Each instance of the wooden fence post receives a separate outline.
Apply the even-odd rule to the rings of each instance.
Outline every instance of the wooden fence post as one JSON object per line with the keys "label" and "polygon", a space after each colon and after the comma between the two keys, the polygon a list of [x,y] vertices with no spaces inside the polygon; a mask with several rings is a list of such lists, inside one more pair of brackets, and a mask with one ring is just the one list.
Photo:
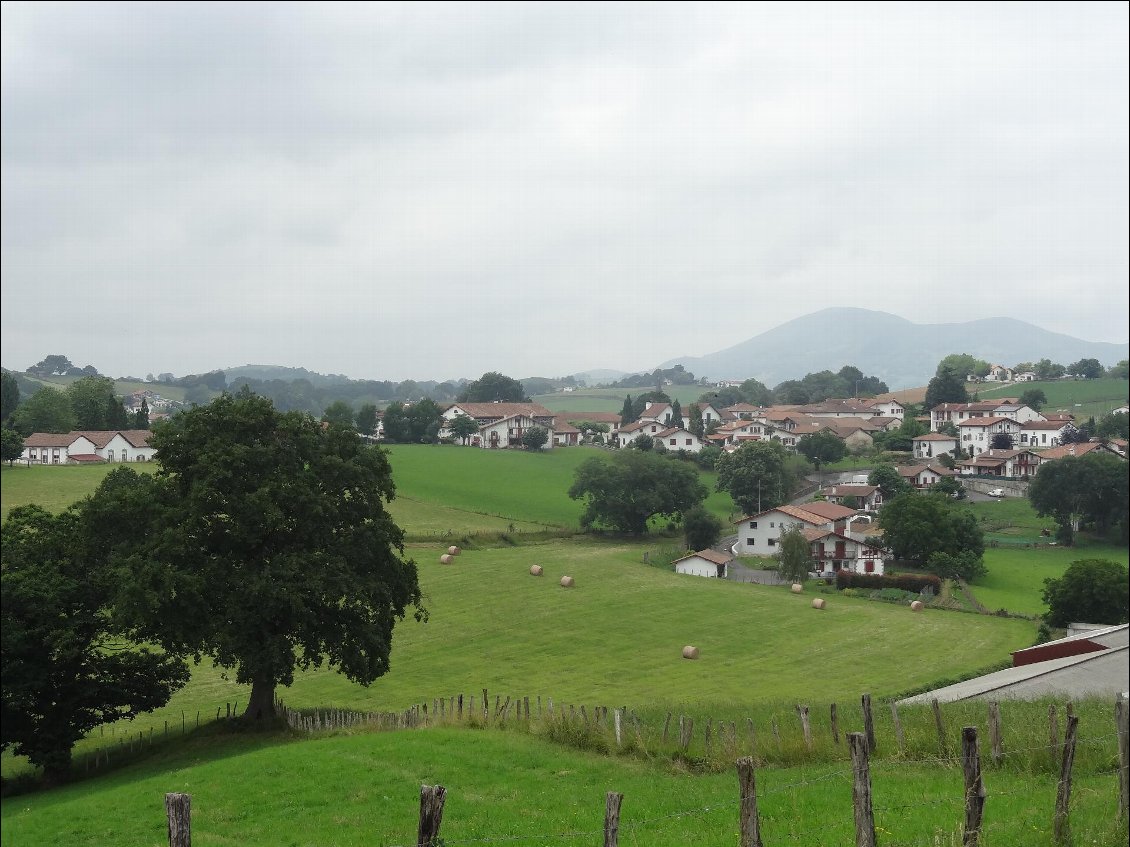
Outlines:
{"label": "wooden fence post", "polygon": [[861,704],[863,713],[864,731],[869,753],[876,751],[876,743],[871,705],[871,696],[868,692],[861,696]]}
{"label": "wooden fence post", "polygon": [[890,707],[899,755],[901,758],[905,753],[905,742],[903,730],[898,712],[897,702],[891,700]]}
{"label": "wooden fence post", "polygon": [[1049,727],[1049,751],[1052,762],[1055,764],[1059,758],[1059,746],[1060,748],[1057,711],[1054,703],[1049,705],[1048,713]]}
{"label": "wooden fence post", "polygon": [[982,780],[976,727],[964,727],[962,733],[962,760],[965,790],[965,816],[962,847],[975,847],[979,842],[983,810],[986,795]]}
{"label": "wooden fence post", "polygon": [[848,737],[853,773],[853,783],[852,792],[855,828],[855,847],[875,847],[876,843],[868,760],[869,752],[866,736],[862,733],[850,733]]}
{"label": "wooden fence post", "polygon": [[191,795],[182,793],[166,793],[165,802],[168,826],[168,835],[169,847],[191,847]]}
{"label": "wooden fence post", "polygon": [[623,794],[611,791],[606,793],[606,803],[604,827],[604,847],[617,847],[618,841],[620,810],[623,798]]}
{"label": "wooden fence post", "polygon": [[995,766],[999,766],[1003,759],[1003,742],[1001,728],[1000,705],[996,701],[989,703],[988,712],[988,725],[991,747],[991,757]]}
{"label": "wooden fence post", "polygon": [[1116,697],[1115,710],[1119,755],[1119,783],[1120,789],[1119,812],[1120,820],[1125,820],[1130,812],[1128,808],[1130,804],[1130,731],[1130,707],[1120,695]]}
{"label": "wooden fence post", "polygon": [[441,785],[430,786],[421,784],[419,823],[417,841],[417,847],[434,847],[439,843],[437,840],[439,836],[446,793],[446,789]]}
{"label": "wooden fence post", "polygon": [[621,710],[618,708],[614,710],[614,725],[615,739],[617,748],[621,747],[622,743],[621,724]]}
{"label": "wooden fence post", "polygon": [[806,705],[797,705],[796,708],[801,722],[803,737],[807,750],[812,751],[812,739],[809,718],[809,707]]}
{"label": "wooden fence post", "polygon": [[1057,789],[1057,793],[1053,831],[1053,840],[1058,845],[1068,844],[1070,840],[1069,817],[1072,773],[1078,721],[1079,717],[1071,713],[1067,719],[1063,749],[1059,783]]}
{"label": "wooden fence post", "polygon": [[663,728],[662,740],[663,744],[668,744],[669,729],[672,718],[672,713],[668,711]]}
{"label": "wooden fence post", "polygon": [[834,744],[838,745],[840,741],[838,718],[837,704],[833,703],[830,706],[830,715],[831,731]]}
{"label": "wooden fence post", "polygon": [[736,762],[739,784],[739,807],[740,847],[763,847],[761,836],[757,803],[754,764],[753,757],[743,757]]}
{"label": "wooden fence post", "polygon": [[936,698],[931,700],[931,705],[934,716],[939,747],[939,755],[944,758],[948,755],[947,750],[945,727],[941,712],[940,705]]}

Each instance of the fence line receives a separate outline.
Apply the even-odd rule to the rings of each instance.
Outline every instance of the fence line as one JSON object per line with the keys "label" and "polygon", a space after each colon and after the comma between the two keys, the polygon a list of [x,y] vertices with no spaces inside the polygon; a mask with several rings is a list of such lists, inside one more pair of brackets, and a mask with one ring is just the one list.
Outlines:
{"label": "fence line", "polygon": [[[605,796],[604,827],[600,830],[585,830],[452,840],[440,836],[446,790],[442,785],[421,785],[419,827],[415,847],[558,841],[584,839],[587,844],[602,836],[605,847],[617,847],[620,831],[639,832],[671,818],[720,813],[737,814],[739,847],[762,847],[788,839],[794,841],[818,832],[825,839],[829,831],[847,828],[846,816],[837,822],[819,821],[809,831],[782,833],[775,841],[765,838],[760,826],[754,759],[746,756],[735,762],[739,778],[738,800],[625,823],[621,817],[623,794],[610,791]],[[981,758],[976,727],[969,726],[962,728],[962,766],[966,782],[962,795],[890,806],[873,806],[868,741],[864,733],[851,733],[848,740],[852,753],[852,769],[827,774],[812,782],[851,775],[855,844],[872,847],[876,844],[875,812],[886,813],[942,805],[960,806],[965,812],[960,824],[961,844],[976,846],[987,831],[999,831],[1004,822],[982,822],[988,798],[1028,792],[988,792],[981,779]],[[1072,714],[1062,752],[1061,767],[1054,812],[1056,844],[1070,843],[1068,822],[1075,729],[1079,719]],[[189,847],[191,839],[190,811],[191,797],[183,794],[167,794],[166,803],[170,847]],[[1115,723],[1120,739],[1126,735],[1124,715],[1120,701]],[[762,794],[790,792],[799,785],[811,784],[806,780]],[[944,836],[956,846],[957,820],[954,830]],[[942,844],[935,834],[933,845]]]}

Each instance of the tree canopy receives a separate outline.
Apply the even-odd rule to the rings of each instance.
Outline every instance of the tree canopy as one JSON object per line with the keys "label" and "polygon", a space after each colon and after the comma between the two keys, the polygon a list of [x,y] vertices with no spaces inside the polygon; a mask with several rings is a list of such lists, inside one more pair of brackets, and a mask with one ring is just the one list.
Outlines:
{"label": "tree canopy", "polygon": [[797,451],[808,458],[819,472],[822,465],[838,461],[846,455],[847,447],[843,440],[833,433],[826,430],[822,430],[813,434],[802,436],[797,443]]}
{"label": "tree canopy", "polygon": [[549,432],[545,427],[539,426],[528,427],[522,434],[521,443],[525,449],[531,451],[538,451],[548,443],[549,439]]}
{"label": "tree canopy", "polygon": [[683,526],[685,542],[688,549],[694,551],[704,550],[711,547],[721,538],[724,526],[721,520],[707,510],[701,505],[697,505],[686,511],[683,517]]}
{"label": "tree canopy", "polygon": [[623,450],[606,457],[589,458],[577,467],[573,483],[568,492],[570,498],[584,501],[585,507],[581,517],[581,525],[587,529],[597,525],[636,535],[646,534],[649,519],[661,515],[678,521],[688,510],[704,501],[709,491],[699,480],[697,472],[686,464],[649,451]]}
{"label": "tree canopy", "polygon": [[778,563],[778,573],[784,579],[791,582],[803,582],[813,567],[813,558],[810,544],[799,527],[794,525],[780,534],[777,551],[775,557]]}
{"label": "tree canopy", "polygon": [[880,513],[880,525],[883,531],[883,543],[897,559],[926,566],[934,553],[945,553],[953,556],[972,555],[979,560],[984,552],[983,533],[973,515],[967,509],[951,505],[952,499],[946,495],[910,491],[899,495],[884,503]]}
{"label": "tree canopy", "polygon": [[172,694],[186,683],[190,674],[183,659],[130,645],[128,634],[112,613],[119,581],[97,543],[100,528],[87,519],[88,501],[55,516],[34,505],[14,508],[0,530],[2,553],[2,644],[0,670],[3,680],[0,725],[3,746],[42,768],[50,783],[68,774],[74,744],[97,726],[150,711],[167,703]]}
{"label": "tree canopy", "polygon": [[1115,455],[1094,452],[1076,457],[1069,456],[1042,464],[1029,486],[1028,498],[1038,515],[1052,517],[1058,525],[1057,539],[1068,544],[1073,542],[1075,533],[1084,525],[1091,525],[1102,534],[1116,526],[1121,526],[1123,539],[1126,534],[1127,511],[1130,504],[1126,462]]}
{"label": "tree canopy", "polygon": [[775,441],[759,441],[744,444],[731,453],[724,453],[717,459],[716,468],[718,475],[716,485],[718,491],[727,491],[744,514],[754,514],[787,502],[793,486],[793,475],[786,461],[787,455],[784,447]]}
{"label": "tree canopy", "polygon": [[924,404],[926,409],[932,409],[942,403],[965,403],[969,401],[964,375],[951,367],[945,366],[939,366],[938,373],[928,382]]}
{"label": "tree canopy", "polygon": [[75,416],[70,400],[64,392],[50,387],[44,387],[35,392],[16,409],[11,420],[13,426],[25,437],[33,432],[64,433],[75,430]]}
{"label": "tree canopy", "polygon": [[1045,579],[1042,597],[1049,609],[1044,618],[1050,626],[1065,627],[1074,621],[1101,624],[1127,623],[1130,615],[1130,574],[1126,566],[1114,561],[1094,558],[1073,561],[1059,579]]}
{"label": "tree canopy", "polygon": [[0,422],[7,423],[20,403],[20,392],[18,382],[11,373],[5,371],[0,374]]}
{"label": "tree canopy", "polygon": [[106,536],[130,587],[120,606],[144,635],[171,652],[211,656],[222,667],[236,669],[236,681],[252,685],[247,714],[252,717],[273,715],[275,686],[291,684],[296,669],[327,664],[359,684],[368,684],[388,671],[394,626],[412,606],[417,620],[425,619],[415,563],[403,557],[403,534],[385,508],[396,493],[386,452],[366,445],[353,430],[322,424],[303,412],[279,413],[269,401],[245,391],[184,412],[156,427],[152,439],[160,469],[154,477],[122,467],[108,475],[94,500],[101,526],[123,528]]}
{"label": "tree canopy", "polygon": [[521,382],[497,372],[489,372],[482,375],[479,379],[467,384],[457,397],[457,402],[529,402],[529,398]]}

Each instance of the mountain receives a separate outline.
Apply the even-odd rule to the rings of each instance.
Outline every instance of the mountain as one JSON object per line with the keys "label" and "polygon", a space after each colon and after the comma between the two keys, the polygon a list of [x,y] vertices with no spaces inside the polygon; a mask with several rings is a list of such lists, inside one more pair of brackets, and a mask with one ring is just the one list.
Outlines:
{"label": "mountain", "polygon": [[848,364],[858,368],[866,375],[880,377],[893,390],[926,384],[935,373],[938,362],[949,354],[962,353],[1005,366],[1046,358],[1066,366],[1085,358],[1094,358],[1107,367],[1130,357],[1130,345],[1086,341],[1045,330],[1020,320],[1003,317],[986,318],[962,323],[916,324],[895,315],[859,308],[835,307],[800,317],[724,350],[704,356],[672,359],[658,367],[667,368],[680,364],[698,377],[713,379],[757,379],[769,387],[822,370],[836,371]]}

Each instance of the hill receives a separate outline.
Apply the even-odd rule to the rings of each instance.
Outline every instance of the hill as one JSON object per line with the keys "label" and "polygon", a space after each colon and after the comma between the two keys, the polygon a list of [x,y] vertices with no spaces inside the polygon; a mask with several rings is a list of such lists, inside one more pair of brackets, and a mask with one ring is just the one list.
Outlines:
{"label": "hill", "polygon": [[658,367],[667,368],[679,363],[697,376],[712,379],[756,379],[771,387],[785,380],[802,378],[804,374],[854,365],[865,374],[878,376],[893,390],[925,385],[934,374],[939,360],[953,353],[967,353],[987,361],[1008,365],[1045,358],[1066,365],[1084,358],[1095,358],[1107,367],[1129,357],[1130,345],[1087,341],[1052,332],[1013,318],[997,317],[947,324],[917,324],[888,313],[857,308],[836,307],[798,318],[726,349],[704,356],[671,359]]}

